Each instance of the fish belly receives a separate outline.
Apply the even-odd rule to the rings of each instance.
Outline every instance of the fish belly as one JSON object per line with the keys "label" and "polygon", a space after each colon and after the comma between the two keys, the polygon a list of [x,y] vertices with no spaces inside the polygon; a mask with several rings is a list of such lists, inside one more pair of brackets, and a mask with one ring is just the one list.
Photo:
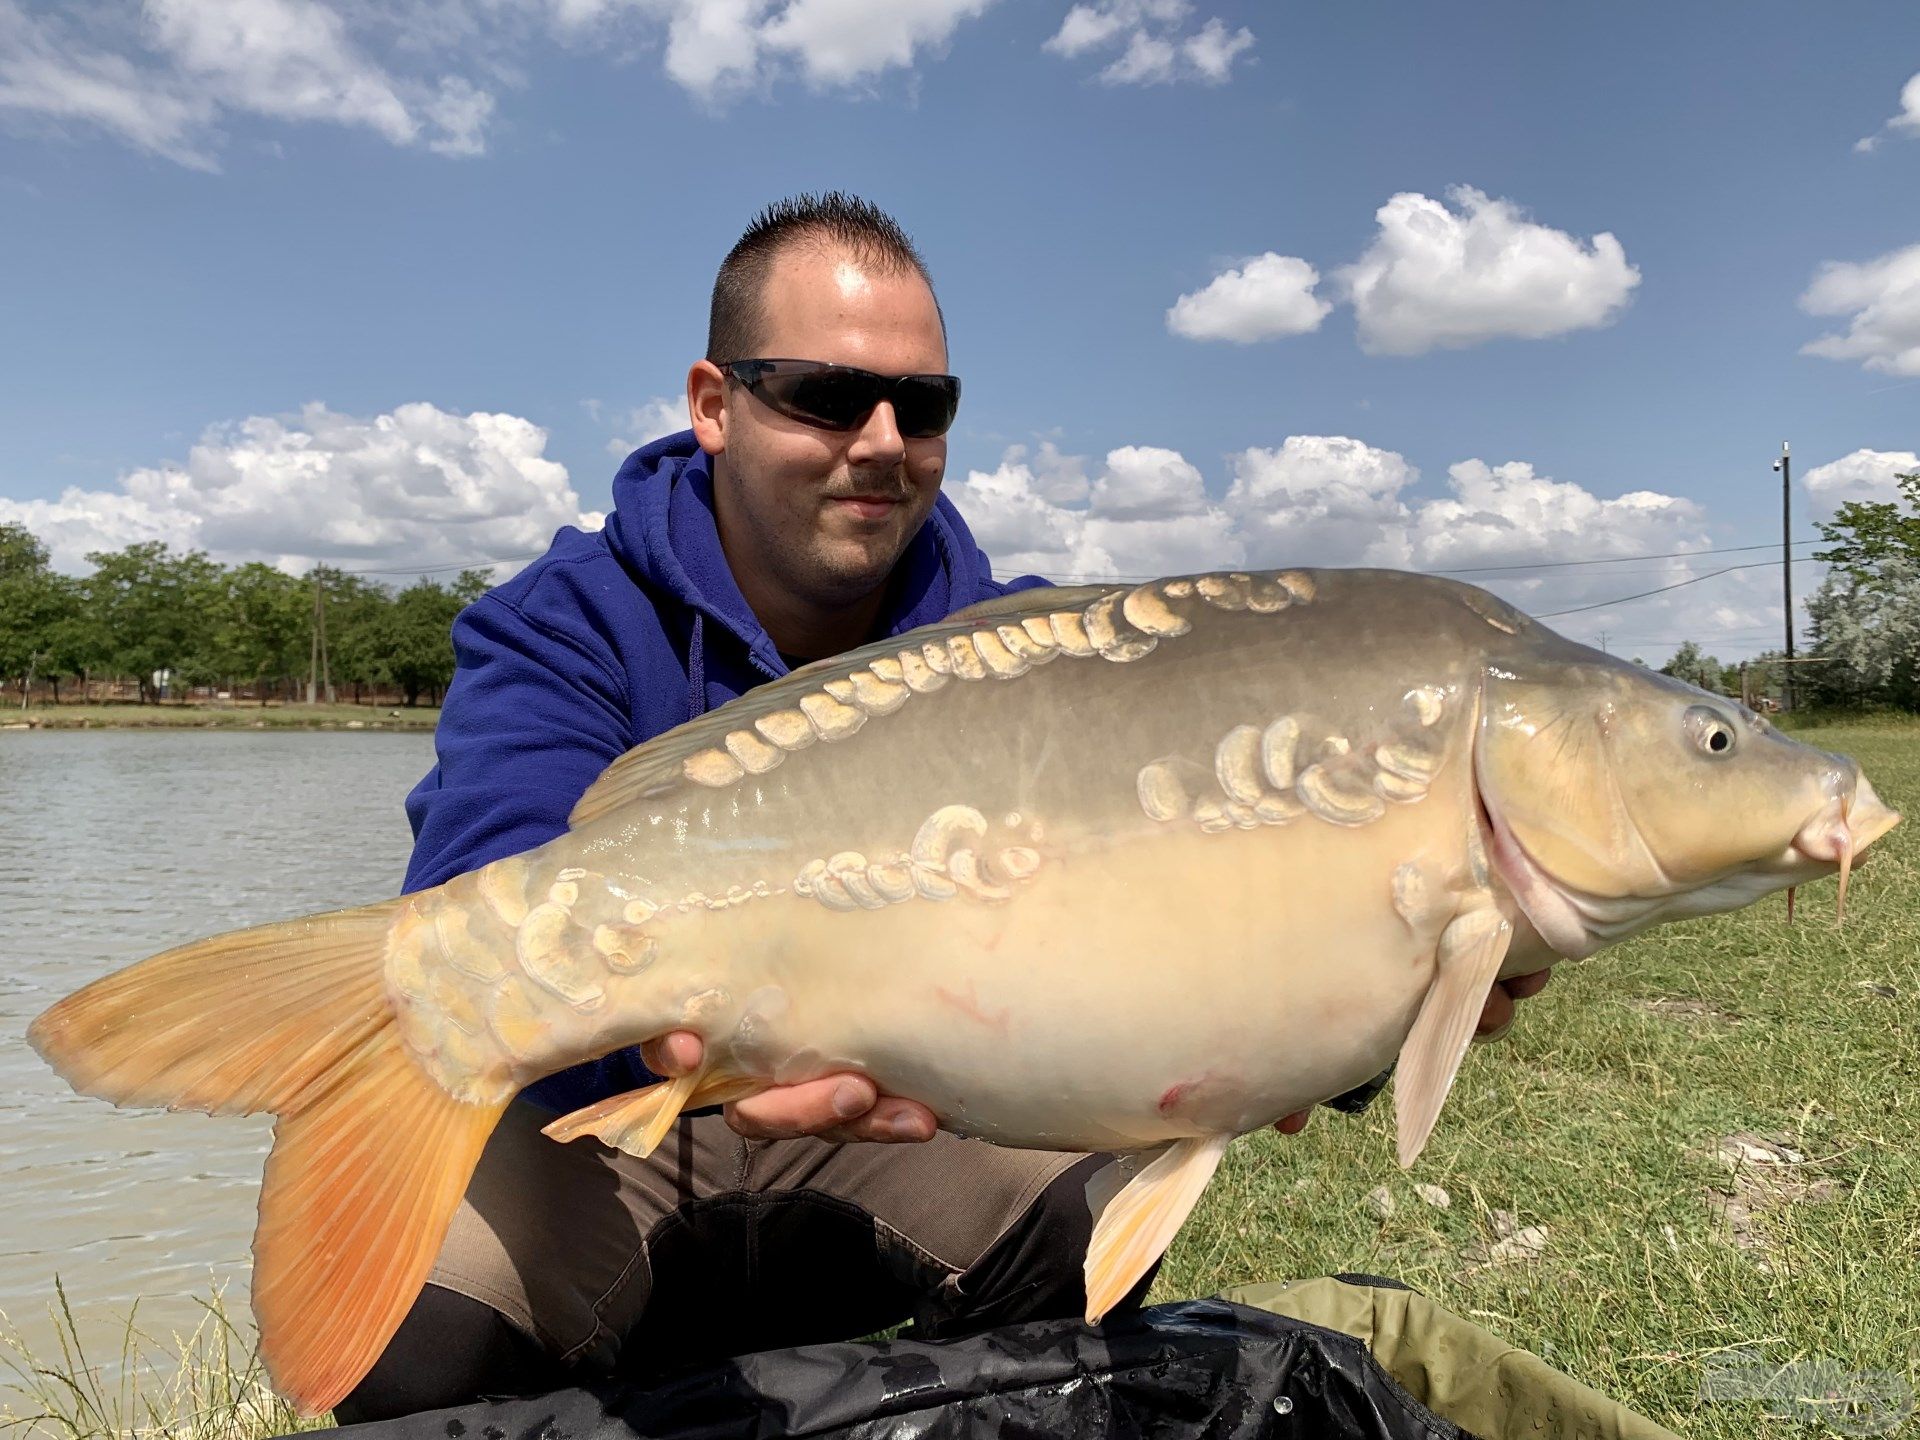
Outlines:
{"label": "fish belly", "polygon": [[927,1103],[948,1130],[1019,1147],[1128,1150],[1191,1135],[1245,1132],[1361,1083],[1394,1060],[1433,975],[1433,927],[1414,928],[1392,905],[1394,874],[1410,853],[1433,850],[1431,818],[1406,811],[1359,832],[1317,825],[1212,834],[1171,834],[1060,859],[1023,884],[1017,903],[931,902],[821,915],[795,926],[792,912],[741,913],[723,928],[728,959],[716,955],[688,985],[720,990],[709,1033],[719,1063],[786,1082],[852,1067],[872,1075],[883,1090]]}

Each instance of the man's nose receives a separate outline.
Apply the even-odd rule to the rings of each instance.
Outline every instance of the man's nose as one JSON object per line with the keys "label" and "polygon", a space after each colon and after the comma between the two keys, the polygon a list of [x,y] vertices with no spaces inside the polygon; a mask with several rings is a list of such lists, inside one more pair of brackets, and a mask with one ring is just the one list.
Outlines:
{"label": "man's nose", "polygon": [[871,462],[897,463],[904,458],[904,439],[900,433],[892,402],[883,399],[877,403],[857,433],[853,448],[861,459]]}

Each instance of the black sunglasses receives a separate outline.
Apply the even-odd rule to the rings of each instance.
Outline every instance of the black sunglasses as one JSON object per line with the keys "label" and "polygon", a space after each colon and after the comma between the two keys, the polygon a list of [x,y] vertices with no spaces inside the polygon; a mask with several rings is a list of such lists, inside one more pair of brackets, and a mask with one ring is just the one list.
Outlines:
{"label": "black sunglasses", "polygon": [[891,402],[902,437],[924,440],[945,434],[954,420],[960,393],[960,380],[953,375],[931,374],[885,376],[854,367],[805,360],[764,358],[734,360],[722,366],[742,385],[782,416],[825,430],[844,432],[860,427],[882,399]]}

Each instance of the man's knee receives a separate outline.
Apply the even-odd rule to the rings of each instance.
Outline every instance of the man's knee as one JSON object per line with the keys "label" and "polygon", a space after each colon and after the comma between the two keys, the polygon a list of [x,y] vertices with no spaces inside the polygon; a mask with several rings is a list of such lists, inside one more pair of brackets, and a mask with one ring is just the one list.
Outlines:
{"label": "man's knee", "polygon": [[335,1408],[336,1421],[343,1425],[385,1419],[497,1397],[543,1393],[566,1383],[561,1365],[490,1306],[448,1289],[428,1283],[371,1370]]}
{"label": "man's knee", "polygon": [[[1086,1196],[1087,1181],[1112,1161],[1109,1155],[1089,1155],[1058,1175],[979,1260],[958,1277],[955,1295],[939,1314],[923,1317],[916,1328],[923,1336],[941,1338],[1026,1321],[1084,1316],[1086,1301],[1084,1265],[1093,1227]],[[1158,1269],[1157,1262],[1109,1314],[1139,1308]]]}

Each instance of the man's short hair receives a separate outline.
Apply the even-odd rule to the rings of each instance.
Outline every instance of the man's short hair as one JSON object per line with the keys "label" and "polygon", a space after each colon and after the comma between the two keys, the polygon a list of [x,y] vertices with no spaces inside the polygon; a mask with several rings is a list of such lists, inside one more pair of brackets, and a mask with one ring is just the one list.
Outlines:
{"label": "man's short hair", "polygon": [[[817,195],[803,194],[772,203],[755,218],[721,264],[712,293],[706,360],[717,365],[757,356],[757,348],[766,329],[763,299],[773,263],[787,248],[805,244],[848,252],[860,262],[897,274],[917,273],[932,292],[931,276],[912,241],[893,218],[869,202],[836,190]],[[944,318],[935,299],[944,337]]]}

